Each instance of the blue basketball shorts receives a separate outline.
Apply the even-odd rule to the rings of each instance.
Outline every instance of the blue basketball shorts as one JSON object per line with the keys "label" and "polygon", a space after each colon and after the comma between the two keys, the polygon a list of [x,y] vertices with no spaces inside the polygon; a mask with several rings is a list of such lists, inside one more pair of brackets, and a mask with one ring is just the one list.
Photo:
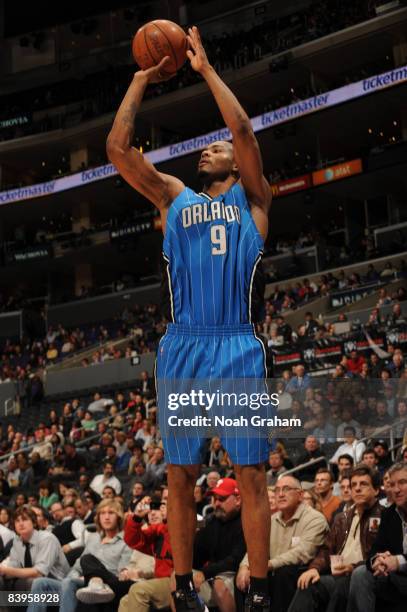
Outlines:
{"label": "blue basketball shorts", "polygon": [[[176,428],[168,427],[168,417],[175,414],[168,400],[168,386],[172,391],[183,388],[183,381],[208,381],[211,388],[215,389],[219,381],[233,381],[236,388],[246,384],[246,379],[264,381],[266,377],[266,357],[264,345],[255,335],[253,324],[242,324],[231,326],[203,326],[176,324],[170,323],[167,327],[167,331],[160,341],[157,353],[156,372],[159,422],[167,464],[192,465],[202,463],[208,435],[202,428],[189,428],[185,434],[180,436]],[[260,428],[250,431],[243,427],[230,427],[225,425],[218,427],[210,435],[219,435],[223,446],[228,453],[233,463],[237,465],[256,465],[266,460],[271,447],[265,434]],[[245,412],[248,419],[252,414],[249,408],[242,408],[240,414]],[[213,419],[215,415],[213,410],[205,413]]]}

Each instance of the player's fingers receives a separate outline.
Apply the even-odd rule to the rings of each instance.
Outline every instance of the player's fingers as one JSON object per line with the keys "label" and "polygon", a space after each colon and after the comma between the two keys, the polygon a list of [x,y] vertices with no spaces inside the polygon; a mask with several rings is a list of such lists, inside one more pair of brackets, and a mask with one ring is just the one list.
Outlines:
{"label": "player's fingers", "polygon": [[159,70],[165,66],[170,61],[170,57],[168,56],[164,56],[157,66]]}
{"label": "player's fingers", "polygon": [[200,33],[197,27],[198,26],[194,26],[194,32],[199,43],[201,43],[201,38]]}
{"label": "player's fingers", "polygon": [[196,48],[202,45],[198,30],[196,26],[193,26],[192,31],[192,37]]}
{"label": "player's fingers", "polygon": [[193,52],[191,50],[187,50],[186,53],[187,57],[192,61],[192,60],[195,56]]}
{"label": "player's fingers", "polygon": [[195,44],[197,49],[203,49],[203,45],[199,35],[198,33],[195,33]]}

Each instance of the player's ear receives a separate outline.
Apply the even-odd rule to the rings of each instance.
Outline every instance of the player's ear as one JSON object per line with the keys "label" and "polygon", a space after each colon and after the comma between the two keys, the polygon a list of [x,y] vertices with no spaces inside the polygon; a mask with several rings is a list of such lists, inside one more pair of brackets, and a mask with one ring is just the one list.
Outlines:
{"label": "player's ear", "polygon": [[236,163],[236,162],[233,161],[232,170],[232,174],[236,179],[240,178],[240,176],[239,169]]}

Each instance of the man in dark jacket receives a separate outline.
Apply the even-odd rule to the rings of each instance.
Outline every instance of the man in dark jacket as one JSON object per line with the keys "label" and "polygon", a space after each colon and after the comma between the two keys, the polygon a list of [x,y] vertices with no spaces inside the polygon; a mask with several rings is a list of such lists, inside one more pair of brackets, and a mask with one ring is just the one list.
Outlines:
{"label": "man in dark jacket", "polygon": [[[308,435],[305,440],[304,445],[305,451],[298,459],[297,466],[307,463],[312,460],[324,456],[324,453],[321,451],[318,439],[312,435]],[[327,460],[322,460],[312,465],[310,465],[298,472],[297,476],[300,481],[314,482],[315,476],[320,467],[327,467]]]}
{"label": "man in dark jacket", "polygon": [[349,602],[352,612],[373,612],[377,609],[385,609],[393,612],[406,609],[407,595],[407,463],[397,463],[389,470],[390,484],[394,504],[383,511],[382,518],[377,538],[371,550],[365,566],[358,568],[352,576],[349,598]]}
{"label": "man in dark jacket", "polygon": [[392,466],[392,459],[389,450],[388,445],[386,441],[382,439],[373,442],[373,447],[378,459],[377,467],[382,477],[386,471]]}
{"label": "man in dark jacket", "polygon": [[[381,514],[383,509],[377,498],[380,487],[380,479],[378,474],[373,472],[366,466],[362,465],[352,470],[350,475],[352,498],[354,505],[348,512],[343,512],[337,515],[323,545],[316,556],[310,563],[307,570],[298,578],[298,588],[289,608],[289,612],[313,612],[317,610],[323,612],[338,612],[346,609],[346,605],[351,575],[356,567],[364,563],[368,557],[379,528]],[[333,554],[337,557],[335,566],[330,559]]]}
{"label": "man in dark jacket", "polygon": [[212,491],[215,510],[210,516],[206,525],[197,532],[194,545],[193,567],[195,571],[193,575],[194,585],[203,601],[210,607],[218,607],[221,612],[234,609],[234,591],[233,586],[235,574],[246,551],[246,547],[241,522],[241,500],[236,480],[229,478],[219,479],[216,487]]}

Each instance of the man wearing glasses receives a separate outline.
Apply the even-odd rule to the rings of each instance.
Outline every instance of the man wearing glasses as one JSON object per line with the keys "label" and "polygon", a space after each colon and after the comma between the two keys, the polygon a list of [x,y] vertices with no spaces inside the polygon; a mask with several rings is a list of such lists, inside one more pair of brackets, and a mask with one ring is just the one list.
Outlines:
{"label": "man wearing glasses", "polygon": [[380,522],[382,508],[377,499],[380,487],[380,476],[362,464],[351,471],[350,476],[351,495],[354,504],[349,511],[339,513],[335,518],[324,543],[317,555],[310,563],[307,570],[298,578],[298,589],[288,612],[332,612],[346,609],[350,582],[352,573],[357,566],[364,564],[376,537]]}
{"label": "man wearing glasses", "polygon": [[[300,483],[295,477],[282,475],[278,480],[275,489],[277,507],[278,511],[271,518],[270,549],[268,567],[268,577],[272,611],[286,611],[295,593],[297,580],[302,568],[312,559],[323,542],[328,529],[328,525],[323,515],[303,502],[303,493]],[[247,554],[240,565],[236,581],[237,588],[236,595],[237,610],[243,610],[244,600],[250,581],[250,570]]]}

